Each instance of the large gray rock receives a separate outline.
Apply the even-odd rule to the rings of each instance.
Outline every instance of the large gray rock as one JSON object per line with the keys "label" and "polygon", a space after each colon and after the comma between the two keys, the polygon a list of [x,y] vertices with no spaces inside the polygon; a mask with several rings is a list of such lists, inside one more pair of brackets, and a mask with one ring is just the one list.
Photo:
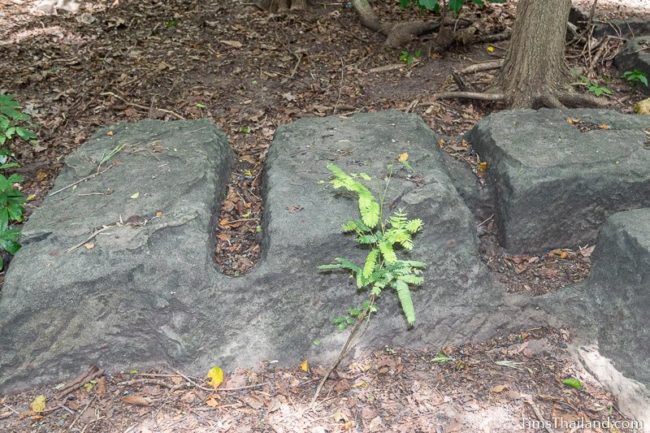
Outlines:
{"label": "large gray rock", "polygon": [[642,18],[631,18],[623,20],[610,20],[607,22],[596,24],[593,33],[594,37],[599,38],[609,35],[619,37],[624,37],[626,38],[650,35],[650,21]]}
{"label": "large gray rock", "polygon": [[[386,291],[379,303],[379,312],[370,325],[359,348],[388,344],[418,347],[473,341],[529,322],[526,315],[505,302],[502,289],[495,285],[478,258],[474,219],[449,178],[435,136],[419,117],[393,111],[342,118],[304,119],[279,129],[269,153],[265,177],[264,254],[256,270],[240,279],[227,278],[213,269],[210,221],[224,187],[230,155],[223,136],[207,123],[148,123],[115,127],[112,139],[101,134],[69,157],[56,189],[92,172],[100,155],[120,143],[128,143],[111,170],[83,184],[46,200],[25,226],[25,246],[12,263],[0,301],[0,388],[16,388],[41,380],[56,380],[78,372],[91,362],[112,369],[168,364],[202,375],[215,363],[226,368],[254,366],[258,361],[276,359],[289,366],[308,356],[315,362],[335,356],[346,334],[337,333],[330,320],[363,299],[346,274],[318,272],[317,267],[341,255],[360,260],[366,253],[339,231],[342,222],[357,215],[355,201],[334,193],[323,181],[330,177],[325,164],[332,160],[346,170],[371,174],[374,191],[381,191],[389,162],[396,168],[398,154],[408,151],[415,175],[396,170],[387,193],[387,208],[401,208],[424,220],[424,231],[417,236],[411,258],[427,261],[426,284],[413,292],[417,319],[416,327],[409,331],[393,293]],[[163,215],[143,225],[115,227],[98,236],[93,249],[64,250],[82,241],[97,228],[134,215],[154,215],[159,209]],[[112,194],[105,196],[79,194],[102,192],[111,187]]]}
{"label": "large gray rock", "polygon": [[[228,180],[229,168],[233,156],[224,134],[208,121],[166,123],[146,121],[135,124],[123,124],[101,131],[66,159],[64,169],[53,186],[55,191],[96,172],[99,161],[112,150],[125,146],[99,170],[110,169],[87,181],[50,197],[32,214],[22,233],[22,248],[12,261],[0,297],[0,385],[25,383],[37,379],[56,379],[84,368],[93,361],[106,365],[154,364],[174,360],[187,360],[191,355],[186,342],[187,334],[200,324],[193,313],[202,292],[215,281],[206,270],[212,268],[212,220]],[[110,225],[85,247],[71,248],[84,242],[93,232]]]}
{"label": "large gray rock", "polygon": [[[650,154],[644,129],[650,128],[650,117],[629,115],[605,110],[554,110],[542,109],[499,112],[486,117],[469,133],[469,139],[476,150],[489,165],[489,178],[495,188],[496,212],[500,241],[507,250],[514,253],[539,252],[558,247],[573,247],[594,241],[599,228],[609,215],[618,211],[650,206]],[[607,125],[609,129],[601,129],[598,125]],[[568,118],[580,121],[570,124]]]}
{"label": "large gray rock", "polygon": [[600,232],[597,245],[593,258],[593,270],[587,283],[588,293],[592,296],[598,323],[598,340],[601,351],[607,356],[614,360],[616,366],[626,375],[642,382],[650,388],[650,327],[648,323],[650,316],[650,209],[640,209],[615,214],[610,217]]}
{"label": "large gray rock", "polygon": [[[648,80],[650,80],[650,35],[631,39],[627,41],[622,50],[615,56],[615,63],[618,69],[622,72],[637,70],[643,72]],[[650,87],[642,84],[638,84],[644,92],[650,94]],[[650,28],[650,21],[646,23]]]}

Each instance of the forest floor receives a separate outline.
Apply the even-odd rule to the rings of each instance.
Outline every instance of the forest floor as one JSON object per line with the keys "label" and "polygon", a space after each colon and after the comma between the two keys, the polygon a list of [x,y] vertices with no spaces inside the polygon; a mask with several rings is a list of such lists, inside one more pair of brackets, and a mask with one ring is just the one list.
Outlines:
{"label": "forest floor", "polygon": [[[216,262],[226,274],[239,275],[254,267],[260,254],[258,227],[262,213],[261,176],[265,156],[276,128],[298,118],[394,109],[418,113],[438,134],[458,138],[486,114],[504,107],[497,104],[432,99],[433,92],[456,90],[451,71],[476,63],[503,57],[508,42],[455,47],[443,54],[429,53],[431,37],[423,37],[400,49],[383,47],[383,37],[360,26],[356,14],[342,2],[330,2],[306,14],[270,15],[231,0],[212,1],[162,0],[86,1],[78,13],[41,14],[32,12],[34,0],[0,0],[0,93],[13,93],[33,119],[40,139],[36,144],[13,141],[12,150],[21,167],[15,170],[26,178],[21,188],[29,196],[28,213],[42,202],[61,166],[62,159],[104,124],[145,119],[211,119],[225,131],[239,158],[218,220]],[[232,373],[224,386],[237,389],[229,392],[205,390],[201,380],[184,378],[176,372],[125,373],[100,377],[57,400],[55,389],[42,389],[0,397],[0,431],[80,431],[84,432],[143,431],[312,431],[550,431],[526,423],[546,419],[622,419],[613,398],[596,385],[565,349],[571,337],[563,330],[537,329],[479,344],[414,352],[389,347],[366,358],[354,360],[329,382],[316,407],[308,406],[321,368],[280,370],[270,364],[257,370]],[[584,279],[589,271],[592,245],[575,251],[557,250],[538,256],[507,256],[495,245],[493,222],[485,222],[484,261],[512,291],[541,294]],[[628,113],[643,95],[623,80],[611,64],[621,40],[609,40],[597,63],[579,43],[568,46],[567,61],[576,72],[614,91],[605,98],[611,108]],[[480,21],[481,32],[496,33],[510,26],[514,17],[513,3],[463,10],[464,18]],[[650,18],[650,6],[643,1],[599,1],[596,20],[634,16]],[[446,142],[445,150],[475,168],[479,161],[470,144],[459,139]],[[404,20],[417,18],[417,10],[402,10],[388,2],[377,7],[381,16]],[[27,405],[40,393],[49,397],[45,415],[29,414]],[[579,376],[586,386],[581,392],[561,384],[563,377]],[[488,86],[493,76],[484,72],[471,78],[479,85]],[[591,3],[581,0],[580,5],[587,10]],[[435,356],[442,349],[449,358]]]}

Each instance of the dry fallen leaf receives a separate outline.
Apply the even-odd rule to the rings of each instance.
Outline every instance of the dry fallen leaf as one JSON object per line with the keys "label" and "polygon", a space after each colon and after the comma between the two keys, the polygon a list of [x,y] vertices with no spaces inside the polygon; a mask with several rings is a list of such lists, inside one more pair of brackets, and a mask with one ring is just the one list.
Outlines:
{"label": "dry fallen leaf", "polygon": [[570,125],[576,125],[576,124],[580,123],[580,119],[568,117],[566,120],[566,122]]}
{"label": "dry fallen leaf", "polygon": [[149,398],[141,396],[135,395],[131,395],[122,398],[122,401],[127,404],[138,406],[151,406],[152,402]]}
{"label": "dry fallen leaf", "polygon": [[300,365],[300,369],[305,372],[308,372],[309,370],[309,364],[307,359],[306,359],[302,361]]}
{"label": "dry fallen leaf", "polygon": [[490,390],[494,393],[500,393],[508,389],[507,385],[496,385]]}
{"label": "dry fallen leaf", "polygon": [[206,405],[210,407],[215,408],[219,406],[219,402],[217,396],[210,396],[206,401]]}

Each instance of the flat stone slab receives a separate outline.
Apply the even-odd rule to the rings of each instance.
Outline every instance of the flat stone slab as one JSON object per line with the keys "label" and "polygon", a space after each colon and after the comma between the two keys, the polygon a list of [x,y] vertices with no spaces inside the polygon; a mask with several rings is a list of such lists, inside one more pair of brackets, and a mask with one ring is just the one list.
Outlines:
{"label": "flat stone slab", "polygon": [[496,216],[501,244],[511,253],[535,253],[561,247],[574,247],[595,241],[599,228],[609,215],[619,211],[650,206],[650,148],[644,129],[650,128],[650,117],[623,114],[606,110],[553,110],[543,109],[506,111],[493,114],[481,120],[468,136],[474,148],[489,165],[489,178],[494,187]]}
{"label": "flat stone slab", "polygon": [[[646,36],[642,36],[630,39],[625,44],[619,53],[615,56],[615,63],[617,67],[621,72],[638,70],[644,73],[646,77],[650,80],[650,33]],[[650,87],[639,84],[640,88],[647,94],[650,94]],[[645,23],[650,27],[650,22]]]}
{"label": "flat stone slab", "polygon": [[[265,176],[262,260],[253,272],[237,279],[221,275],[213,265],[212,228],[228,177],[232,154],[222,133],[208,122],[150,122],[112,127],[112,137],[104,130],[66,159],[66,166],[54,185],[54,191],[96,172],[98,161],[118,145],[125,144],[104,173],[46,199],[24,226],[24,246],[11,264],[0,299],[0,389],[16,389],[41,381],[57,381],[78,373],[92,363],[114,370],[169,365],[202,376],[213,364],[226,368],[251,367],[263,360],[277,360],[283,365],[296,365],[307,356],[313,362],[335,358],[347,334],[337,332],[331,320],[364,299],[346,274],[319,272],[316,267],[342,255],[360,261],[366,253],[339,230],[342,223],[358,215],[355,201],[337,194],[325,182],[330,176],[325,164],[332,161],[351,172],[365,172],[374,178],[369,185],[376,191],[382,191],[388,163],[398,168],[397,156],[406,151],[415,172],[396,170],[386,195],[388,209],[404,208],[410,216],[424,219],[424,230],[417,236],[411,258],[428,262],[424,286],[413,291],[417,320],[415,328],[408,330],[394,293],[387,290],[358,350],[387,344],[411,347],[438,346],[488,338],[501,331],[531,325],[521,308],[510,306],[479,260],[475,221],[450,179],[435,135],[418,116],[393,111],[340,118],[304,119],[278,129],[269,153]],[[85,242],[97,230],[103,231]]]}
{"label": "flat stone slab", "polygon": [[650,327],[648,322],[650,318],[650,209],[640,209],[615,214],[608,218],[599,235],[597,246],[593,256],[593,269],[588,282],[588,291],[593,298],[599,325],[598,343],[602,352],[614,361],[616,367],[626,375],[644,383],[650,390]]}
{"label": "flat stone slab", "polygon": [[99,168],[100,175],[48,197],[32,215],[22,230],[22,248],[12,261],[0,297],[0,385],[29,382],[39,378],[56,380],[95,362],[105,365],[153,364],[189,356],[180,340],[185,329],[195,326],[191,313],[199,291],[214,282],[206,269],[212,269],[213,219],[227,183],[233,155],[224,134],[208,121],[170,122],[145,121],[133,124],[120,124],[103,130],[65,159],[65,165],[52,189],[56,191],[97,172],[99,162],[113,151],[118,152]]}

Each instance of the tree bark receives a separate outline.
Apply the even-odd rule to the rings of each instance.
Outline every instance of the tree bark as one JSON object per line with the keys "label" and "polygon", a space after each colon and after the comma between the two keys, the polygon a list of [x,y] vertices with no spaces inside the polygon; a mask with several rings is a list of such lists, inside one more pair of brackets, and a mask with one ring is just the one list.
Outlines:
{"label": "tree bark", "polygon": [[504,92],[511,106],[515,108],[534,107],[548,103],[549,99],[555,102],[555,96],[561,93],[566,93],[565,89],[569,76],[568,70],[564,62],[565,41],[567,25],[572,0],[520,0],[517,6],[515,22],[510,43],[499,78],[499,85]]}

